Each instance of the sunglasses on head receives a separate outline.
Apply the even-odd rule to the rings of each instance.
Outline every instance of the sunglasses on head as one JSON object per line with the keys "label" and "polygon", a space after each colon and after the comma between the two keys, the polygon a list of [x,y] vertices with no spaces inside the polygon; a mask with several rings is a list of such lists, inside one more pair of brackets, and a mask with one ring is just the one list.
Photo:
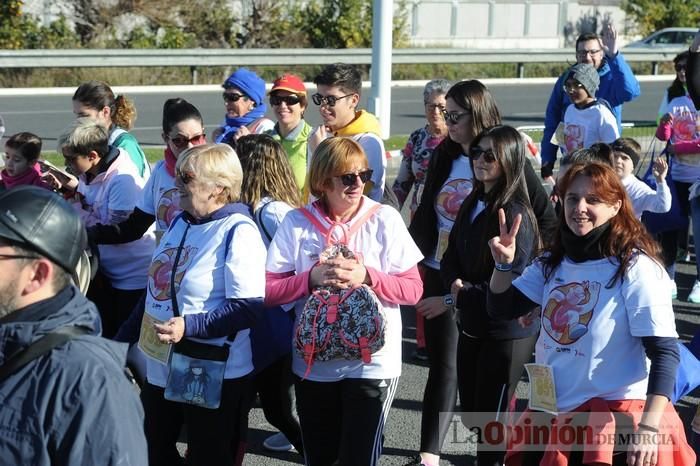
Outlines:
{"label": "sunglasses on head", "polygon": [[483,156],[484,161],[488,163],[492,163],[497,160],[496,156],[492,149],[483,149],[479,146],[472,148],[469,154],[469,158],[473,161],[477,161],[481,157]]}
{"label": "sunglasses on head", "polygon": [[180,149],[186,148],[190,143],[194,145],[198,145],[206,143],[206,133],[201,133],[201,134],[193,136],[189,138],[185,136],[180,135],[173,137],[168,137],[173,144],[175,146]]}
{"label": "sunglasses on head", "polygon": [[236,93],[230,93],[224,92],[222,95],[224,101],[229,102],[236,102],[240,99],[243,98],[247,98],[245,95]]}
{"label": "sunglasses on head", "polygon": [[284,96],[274,95],[270,95],[269,100],[271,105],[276,106],[280,105],[283,101],[287,106],[291,106],[295,105],[300,104],[300,99],[297,95],[291,94],[292,95]]}
{"label": "sunglasses on head", "polygon": [[179,178],[184,185],[186,185],[193,181],[196,177],[194,175],[190,173],[184,172],[178,169],[177,171],[176,169],[176,174],[177,178]]}
{"label": "sunglasses on head", "polygon": [[366,183],[370,180],[374,170],[368,169],[357,173],[349,173],[337,176],[339,177],[343,185],[349,187],[354,185],[357,177],[359,177],[362,183]]}
{"label": "sunglasses on head", "polygon": [[323,96],[317,93],[312,95],[312,100],[315,105],[326,105],[329,107],[334,107],[338,100],[344,99],[353,95],[353,93],[338,97],[331,95],[327,96]]}
{"label": "sunglasses on head", "polygon": [[454,125],[458,123],[460,119],[461,119],[465,116],[470,114],[469,110],[465,112],[449,111],[443,111],[442,114],[444,119],[446,123]]}

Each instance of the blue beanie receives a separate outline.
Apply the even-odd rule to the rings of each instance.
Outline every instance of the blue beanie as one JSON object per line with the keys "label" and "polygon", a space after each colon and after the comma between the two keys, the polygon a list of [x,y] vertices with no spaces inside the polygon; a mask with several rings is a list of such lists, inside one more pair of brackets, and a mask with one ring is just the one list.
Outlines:
{"label": "blue beanie", "polygon": [[245,68],[240,68],[227,78],[223,85],[224,88],[235,87],[239,89],[259,106],[263,104],[266,90],[265,81],[253,72]]}

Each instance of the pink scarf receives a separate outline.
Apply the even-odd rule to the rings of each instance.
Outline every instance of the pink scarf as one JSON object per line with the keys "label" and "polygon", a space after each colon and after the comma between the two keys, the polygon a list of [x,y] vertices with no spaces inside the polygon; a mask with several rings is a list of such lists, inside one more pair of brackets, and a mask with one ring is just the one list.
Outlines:
{"label": "pink scarf", "polygon": [[22,185],[32,185],[42,187],[48,189],[52,189],[42,178],[41,171],[38,163],[36,163],[24,172],[18,175],[12,176],[4,168],[0,174],[3,183],[7,189]]}

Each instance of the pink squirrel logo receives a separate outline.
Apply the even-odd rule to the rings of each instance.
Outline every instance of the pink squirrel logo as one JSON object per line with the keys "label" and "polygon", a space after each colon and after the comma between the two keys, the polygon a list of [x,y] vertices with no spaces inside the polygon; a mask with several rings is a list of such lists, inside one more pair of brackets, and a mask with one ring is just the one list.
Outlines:
{"label": "pink squirrel logo", "polygon": [[672,125],[673,129],[673,137],[675,142],[686,141],[693,141],[698,139],[697,128],[698,122],[696,112],[687,111],[680,111],[675,113]]}
{"label": "pink squirrel logo", "polygon": [[[153,260],[148,272],[148,290],[152,297],[157,301],[163,301],[170,300],[170,280],[174,261],[177,248],[169,248],[160,252]],[[175,290],[177,291],[187,268],[198,249],[189,246],[185,246],[181,253],[175,277]]]}
{"label": "pink squirrel logo", "polygon": [[454,179],[445,184],[436,199],[436,209],[438,214],[450,221],[454,221],[464,200],[474,188],[471,180],[463,179]]}
{"label": "pink squirrel logo", "polygon": [[551,292],[543,313],[542,325],[549,336],[560,344],[566,345],[574,343],[588,332],[588,325],[593,315],[593,310],[599,298],[601,286],[599,282],[584,281],[580,283],[576,282],[556,287]]}
{"label": "pink squirrel logo", "polygon": [[170,225],[172,221],[181,211],[179,203],[179,191],[175,188],[171,188],[171,189],[164,191],[159,200],[156,213],[159,229],[166,230]]}
{"label": "pink squirrel logo", "polygon": [[582,126],[574,124],[566,125],[564,132],[565,136],[565,145],[567,153],[570,153],[576,150],[584,147],[584,129]]}

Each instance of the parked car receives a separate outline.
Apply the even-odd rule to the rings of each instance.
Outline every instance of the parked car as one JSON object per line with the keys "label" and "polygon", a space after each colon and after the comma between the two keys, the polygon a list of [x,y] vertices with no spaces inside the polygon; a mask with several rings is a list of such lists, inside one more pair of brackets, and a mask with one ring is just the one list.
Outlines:
{"label": "parked car", "polygon": [[698,28],[678,27],[665,28],[655,32],[643,39],[627,44],[625,48],[648,48],[675,47],[682,48],[687,47],[691,44]]}

